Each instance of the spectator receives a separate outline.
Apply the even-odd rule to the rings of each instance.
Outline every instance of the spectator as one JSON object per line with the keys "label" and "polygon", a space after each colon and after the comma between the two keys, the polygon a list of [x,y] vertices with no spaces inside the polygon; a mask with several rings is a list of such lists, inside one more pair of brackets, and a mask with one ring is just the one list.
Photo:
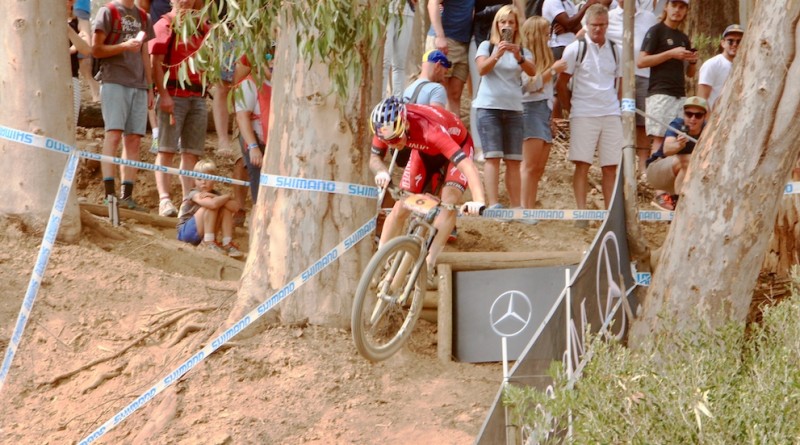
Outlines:
{"label": "spectator", "polygon": [[68,21],[67,33],[70,44],[69,53],[70,51],[73,94],[74,118],[74,122],[77,127],[81,102],[81,92],[79,78],[79,55],[87,56],[91,54],[91,47],[89,41],[89,34],[79,29],[79,25],[80,19],[74,15],[74,0],[66,0],[67,7]]}
{"label": "spectator", "polygon": [[551,128],[551,117],[554,83],[558,75],[566,69],[566,63],[563,59],[555,61],[552,52],[548,46],[550,23],[541,16],[532,16],[525,21],[522,27],[522,37],[525,47],[532,55],[536,72],[535,76],[522,75],[523,95],[522,99],[523,109],[523,159],[521,169],[521,203],[524,208],[532,209],[536,207],[539,182],[545,170],[550,151],[552,139]]}
{"label": "spectator", "polygon": [[[147,110],[153,106],[152,80],[149,54],[145,45],[154,35],[152,25],[147,18],[147,13],[135,6],[133,0],[119,0],[100,8],[96,17],[92,48],[93,57],[100,59],[100,69],[98,76],[102,83],[101,94],[101,105],[105,128],[105,136],[102,151],[104,155],[113,156],[122,141],[123,146],[122,157],[127,160],[138,161],[141,138],[146,132],[147,120]],[[135,167],[125,166],[120,168],[122,184],[120,204],[132,210],[147,211],[134,201],[133,192],[137,171]],[[105,196],[116,195],[113,164],[101,163]],[[117,8],[116,14],[109,8]],[[124,23],[112,23],[119,20]]]}
{"label": "spectator", "polygon": [[[542,15],[551,25],[551,33],[549,45],[551,48],[555,59],[561,59],[565,48],[570,44],[576,40],[576,34],[581,28],[581,22],[587,9],[592,5],[599,2],[601,0],[589,0],[579,8],[570,0],[544,0],[542,8]],[[562,117],[560,101],[556,95],[553,105],[553,117],[558,118]]]}
{"label": "spectator", "polygon": [[384,48],[383,71],[383,92],[387,92],[387,84],[390,88],[389,95],[397,95],[403,90],[406,80],[405,67],[410,45],[417,0],[392,0],[390,7],[391,15],[388,22],[386,40]]}
{"label": "spectator", "polygon": [[[155,163],[161,166],[172,166],[174,155],[180,151],[180,169],[191,170],[199,158],[204,154],[207,125],[207,110],[204,96],[203,73],[196,71],[188,71],[188,82],[184,83],[178,82],[178,68],[202,46],[204,37],[208,30],[208,25],[198,24],[198,28],[185,40],[173,31],[173,20],[177,26],[183,27],[188,14],[194,10],[194,0],[174,0],[172,11],[162,16],[154,26],[155,37],[150,43],[154,80],[159,97],[157,102],[159,127],[161,131],[159,135],[158,152]],[[178,212],[171,200],[171,174],[157,171],[155,175],[159,198],[159,215],[173,218]],[[185,201],[192,187],[192,179],[181,175],[182,195]]]}
{"label": "spectator", "polygon": [[[172,10],[171,0],[136,0],[137,5],[149,14],[151,23],[155,24],[160,20],[162,16],[166,14]],[[159,122],[157,117],[155,108],[148,110],[148,118],[152,131],[152,138],[150,152],[157,155],[159,146]]]}
{"label": "spectator", "polygon": [[474,103],[477,111],[478,129],[483,144],[486,161],[484,168],[485,186],[490,209],[503,208],[499,201],[499,181],[500,159],[506,163],[505,182],[510,202],[512,208],[521,207],[520,192],[521,188],[520,175],[520,164],[522,160],[523,113],[521,83],[521,75],[523,71],[529,75],[535,75],[535,69],[530,52],[522,48],[519,30],[519,14],[515,6],[505,5],[497,12],[493,22],[490,39],[481,43],[476,55],[476,60],[479,72],[482,76],[481,87]]}
{"label": "spectator", "polygon": [[[679,115],[685,98],[685,75],[691,77],[695,75],[698,56],[689,39],[680,29],[684,22],[688,11],[689,0],[669,0],[659,18],[659,22],[650,29],[645,36],[637,62],[637,68],[651,68],[646,104],[647,112],[650,117],[646,121],[646,130],[652,141],[651,154],[657,150],[663,142],[666,129],[660,122],[670,122]],[[656,190],[656,201],[662,201],[662,207],[668,207],[665,191]]]}
{"label": "spectator", "polygon": [[[470,42],[468,57],[469,70],[470,74],[470,85],[472,102],[476,99],[480,84],[481,76],[479,75],[475,59],[477,48],[482,42],[489,39],[492,25],[496,13],[503,5],[513,4],[520,13],[520,19],[524,20],[523,12],[524,10],[524,0],[488,0],[476,0],[475,5],[475,13],[473,23],[472,38]],[[473,105],[470,114],[470,130],[473,140],[475,152],[475,159],[480,162],[484,161],[482,146],[479,135],[477,131],[477,111]]]}
{"label": "spectator", "polygon": [[[653,26],[657,24],[658,20],[654,14],[641,6],[637,6],[636,0],[618,0],[618,8],[609,11],[609,25],[606,36],[610,41],[614,42],[617,48],[623,48],[623,25],[624,7],[626,3],[636,8],[634,16],[634,43],[633,54],[639,54],[644,37],[648,30]],[[641,114],[636,114],[636,142],[638,161],[638,169],[641,175],[645,170],[645,162],[651,152],[645,126],[645,119]],[[635,94],[636,108],[646,112],[646,98],[649,84],[650,68],[637,68],[635,72]]]}
{"label": "spectator", "polygon": [[[439,173],[443,168],[445,172],[440,201],[444,204],[434,222],[438,232],[431,244],[427,259],[428,280],[432,279],[432,271],[437,258],[454,226],[456,217],[453,207],[461,198],[468,184],[473,200],[465,204],[465,212],[477,215],[485,202],[478,171],[471,159],[472,151],[471,137],[457,116],[441,108],[412,104],[405,104],[398,98],[391,96],[375,106],[370,119],[370,126],[374,134],[369,165],[378,186],[384,188],[390,183],[391,177],[383,160],[389,148],[411,150],[411,155],[402,177],[400,188],[413,193],[420,193],[431,185],[431,181],[437,178],[442,179]],[[380,240],[381,246],[399,234],[410,211],[398,202],[388,216]]]}
{"label": "spectator", "polygon": [[[570,112],[570,139],[569,158],[575,165],[573,188],[578,209],[586,209],[586,198],[588,190],[588,173],[597,149],[602,173],[602,190],[606,209],[610,204],[614,186],[617,166],[621,158],[623,139],[619,99],[619,86],[622,74],[619,61],[620,57],[618,49],[605,36],[608,25],[608,9],[600,4],[589,7],[586,13],[588,30],[586,39],[574,42],[567,47],[562,58],[567,64],[566,70],[560,74],[557,85],[564,109]],[[577,221],[578,227],[586,227],[586,221]],[[573,81],[571,94],[567,85],[572,77]]]}
{"label": "spectator", "polygon": [[[78,18],[78,34],[83,33],[91,48],[92,25],[90,21],[91,17],[91,4],[90,0],[76,0],[73,9],[74,16]],[[89,54],[78,53],[80,75],[89,86],[93,102],[99,102],[100,98],[100,87],[98,82],[92,75],[92,58],[90,50]]]}
{"label": "spectator", "polygon": [[[237,60],[236,55],[237,40],[232,36],[230,40],[222,42],[222,49],[221,71],[220,81],[217,82],[212,89],[212,109],[215,131],[218,137],[218,152],[220,156],[231,158],[235,157],[232,147],[231,137],[229,132],[230,122],[230,110],[228,107],[228,97],[231,90]],[[224,20],[227,15],[227,2],[219,0],[212,0],[216,3],[217,13],[220,20]]]}
{"label": "spectator", "polygon": [[448,97],[448,104],[447,109],[460,117],[460,107],[463,88],[468,76],[468,49],[471,31],[475,0],[429,0],[428,9],[431,25],[426,42],[426,50],[438,49],[447,56],[453,66],[446,75],[444,84]]}
{"label": "spectator", "polygon": [[662,206],[662,201],[653,201],[653,204],[665,210],[674,210],[682,187],[691,154],[695,146],[695,142],[690,141],[686,136],[687,134],[696,140],[700,138],[701,133],[705,125],[705,118],[709,110],[707,101],[703,98],[696,96],[685,99],[683,117],[674,119],[667,130],[663,144],[647,161],[647,181],[655,188],[666,191],[667,196],[666,200],[670,207]]}
{"label": "spectator", "polygon": [[442,84],[445,79],[445,75],[447,71],[452,65],[446,56],[440,50],[430,50],[423,55],[421,70],[419,77],[403,91],[403,97],[412,103],[435,106],[446,108],[447,100],[446,92]]}
{"label": "spectator", "polygon": [[722,48],[722,52],[708,60],[702,65],[699,72],[698,89],[698,96],[705,98],[708,102],[709,110],[713,110],[716,102],[720,95],[724,84],[730,73],[733,61],[736,55],[742,39],[744,31],[740,25],[736,24],[732,24],[727,27],[723,33],[720,44]]}
{"label": "spectator", "polygon": [[[244,168],[247,173],[247,179],[250,183],[251,198],[254,205],[257,201],[259,191],[260,175],[268,137],[271,100],[271,78],[273,62],[273,54],[269,53],[265,56],[270,69],[265,72],[266,77],[259,89],[256,84],[254,79],[249,75],[250,71],[249,61],[244,56],[237,66],[237,75],[248,76],[236,87],[240,89],[241,95],[237,94],[235,103],[236,119],[240,133],[239,138],[241,156],[237,158],[234,168],[238,180],[246,178],[239,178],[238,170]],[[237,201],[243,206],[244,202],[244,195],[239,196],[235,193]],[[239,218],[243,216],[240,209]]]}
{"label": "spectator", "polygon": [[[182,205],[187,207],[187,212],[181,216],[177,228],[177,239],[196,246],[202,243],[203,247],[211,251],[236,258],[244,256],[243,254],[232,240],[234,227],[233,222],[233,215],[239,208],[237,203],[231,194],[223,194],[213,189],[214,181],[205,179],[194,179],[196,187],[192,189]],[[199,160],[194,167],[195,172],[212,175],[216,173],[216,166],[213,162],[206,160]],[[222,232],[221,245],[216,242],[217,232]]]}

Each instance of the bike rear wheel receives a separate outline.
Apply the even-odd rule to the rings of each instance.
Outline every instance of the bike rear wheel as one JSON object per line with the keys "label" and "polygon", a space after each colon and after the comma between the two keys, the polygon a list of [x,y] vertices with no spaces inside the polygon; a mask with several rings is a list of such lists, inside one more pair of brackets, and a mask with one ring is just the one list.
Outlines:
{"label": "bike rear wheel", "polygon": [[423,300],[425,271],[414,267],[420,255],[421,246],[417,239],[407,236],[393,239],[386,244],[372,257],[363,274],[357,288],[352,312],[351,325],[355,345],[360,354],[369,360],[375,362],[387,359],[400,349],[410,334],[421,312]]}

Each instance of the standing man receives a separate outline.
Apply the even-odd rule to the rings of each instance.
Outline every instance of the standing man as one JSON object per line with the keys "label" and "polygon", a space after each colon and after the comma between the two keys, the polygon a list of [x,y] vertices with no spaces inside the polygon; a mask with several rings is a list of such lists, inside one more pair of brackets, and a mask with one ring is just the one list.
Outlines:
{"label": "standing man", "polygon": [[[202,25],[184,41],[178,34],[173,32],[173,20],[177,29],[181,28],[188,15],[194,10],[195,0],[174,0],[172,11],[162,16],[154,26],[155,37],[150,43],[156,91],[158,92],[158,126],[160,130],[156,165],[171,167],[174,155],[180,150],[180,168],[184,170],[193,170],[195,163],[204,153],[207,124],[207,112],[201,72],[189,70],[187,83],[178,82],[178,68],[185,60],[193,55],[202,44],[208,26]],[[171,183],[171,174],[157,171],[155,175],[159,198],[159,215],[166,217],[173,217],[179,215],[170,197]],[[186,200],[195,182],[190,177],[180,176],[183,200]],[[166,72],[169,72],[169,79],[165,83]],[[182,148],[177,147],[180,138]]]}
{"label": "standing man", "polygon": [[[101,106],[105,127],[105,137],[102,150],[104,155],[113,156],[122,142],[122,159],[138,162],[141,137],[146,133],[147,119],[147,110],[153,106],[153,89],[149,54],[145,44],[154,34],[146,12],[134,5],[134,0],[115,0],[108,5],[101,7],[96,17],[92,48],[93,57],[100,59]],[[125,166],[120,168],[122,184],[120,204],[129,209],[147,212],[133,200],[133,192],[137,171],[135,167]],[[104,196],[116,195],[113,164],[101,163],[104,186]]]}
{"label": "standing man", "polygon": [[739,24],[732,24],[727,27],[723,33],[720,44],[722,48],[722,52],[708,60],[702,65],[699,72],[698,89],[698,96],[705,98],[708,102],[709,109],[713,110],[715,104],[721,93],[724,84],[729,75],[732,68],[733,59],[735,58],[743,36],[744,30]]}
{"label": "standing man", "polygon": [[[586,209],[586,199],[588,188],[588,172],[593,161],[595,150],[599,151],[599,160],[602,172],[602,189],[606,208],[609,204],[613,191],[617,166],[621,158],[623,139],[619,98],[621,93],[618,87],[622,76],[618,52],[606,37],[606,30],[608,26],[608,10],[604,5],[597,4],[589,7],[586,13],[588,31],[585,40],[578,40],[567,46],[562,58],[567,64],[566,70],[559,75],[557,87],[563,108],[570,113],[570,140],[569,158],[575,165],[573,185],[577,208]],[[568,87],[568,81],[574,77],[571,93]],[[585,226],[585,221],[579,221],[579,226]]]}
{"label": "standing man", "polygon": [[437,49],[447,56],[452,65],[451,70],[446,74],[444,84],[448,97],[448,104],[447,109],[456,115],[460,117],[460,105],[463,88],[469,74],[468,57],[469,42],[471,37],[475,0],[429,0],[428,5],[428,13],[431,20],[431,25],[426,42],[426,51]]}
{"label": "standing man", "polygon": [[[667,123],[680,116],[683,103],[685,99],[685,76],[692,77],[696,74],[697,52],[691,45],[689,37],[681,31],[688,13],[689,0],[669,0],[660,17],[661,21],[651,28],[645,36],[637,61],[637,68],[651,68],[646,103],[647,113],[649,117],[646,121],[646,130],[651,139],[651,155],[663,144],[666,127],[658,122]],[[674,210],[667,201],[668,193],[656,189],[655,203],[664,210]]]}
{"label": "standing man", "polygon": [[[634,21],[634,43],[633,54],[639,54],[646,33],[653,26],[657,24],[658,20],[652,12],[638,5],[636,0],[618,0],[618,7],[609,11],[609,25],[606,36],[610,41],[614,42],[617,48],[623,49],[623,22],[624,10],[625,6],[635,8]],[[644,172],[646,167],[645,162],[650,154],[650,147],[645,126],[645,118],[637,113],[635,118],[636,126],[636,150],[638,158],[638,170],[640,174]],[[635,68],[635,102],[638,109],[646,112],[646,98],[649,84],[650,68]]]}

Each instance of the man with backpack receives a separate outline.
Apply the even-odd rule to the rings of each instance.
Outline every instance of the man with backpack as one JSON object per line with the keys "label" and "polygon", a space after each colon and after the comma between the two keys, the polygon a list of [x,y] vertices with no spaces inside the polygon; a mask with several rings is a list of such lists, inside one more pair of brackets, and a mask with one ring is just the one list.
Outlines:
{"label": "man with backpack", "polygon": [[[196,162],[204,153],[208,118],[202,78],[203,74],[197,70],[188,70],[188,80],[183,83],[178,81],[178,68],[200,48],[209,25],[202,24],[184,41],[173,29],[173,20],[176,27],[181,27],[189,14],[195,10],[195,0],[174,0],[172,11],[162,16],[154,26],[155,38],[150,41],[150,49],[153,65],[153,75],[158,96],[157,111],[160,131],[156,164],[171,167],[175,153],[180,152],[180,169],[192,170]],[[178,213],[170,197],[171,183],[171,174],[156,171],[155,175],[159,196],[159,215],[167,217],[175,217]],[[184,201],[193,187],[193,181],[190,177],[180,176]],[[180,150],[177,145],[180,138],[181,144]]]}
{"label": "man with backpack", "polygon": [[[608,25],[608,10],[604,5],[597,4],[590,7],[586,12],[588,32],[585,39],[580,39],[567,46],[562,58],[567,64],[566,70],[559,75],[557,89],[564,109],[570,113],[570,139],[569,158],[575,165],[573,187],[578,209],[585,209],[588,186],[588,172],[593,161],[595,150],[599,151],[599,160],[602,172],[602,189],[606,208],[609,204],[614,185],[617,166],[621,159],[623,140],[620,107],[620,79],[622,75],[620,63],[619,49],[605,36]],[[569,79],[573,79],[572,92],[568,88]]]}
{"label": "man with backpack", "polygon": [[[102,150],[104,155],[114,156],[121,141],[123,145],[122,159],[138,162],[141,137],[146,133],[147,111],[153,104],[152,78],[150,70],[150,58],[145,44],[154,34],[146,12],[134,5],[134,0],[115,0],[100,8],[95,20],[95,29],[92,44],[92,55],[100,62],[97,77],[101,82],[101,102],[105,131],[105,137]],[[133,191],[137,168],[128,165],[121,167],[122,188],[119,204],[131,210],[147,211],[133,200]],[[113,164],[103,163],[101,167],[104,185],[104,195],[108,199],[116,196],[114,169]]]}

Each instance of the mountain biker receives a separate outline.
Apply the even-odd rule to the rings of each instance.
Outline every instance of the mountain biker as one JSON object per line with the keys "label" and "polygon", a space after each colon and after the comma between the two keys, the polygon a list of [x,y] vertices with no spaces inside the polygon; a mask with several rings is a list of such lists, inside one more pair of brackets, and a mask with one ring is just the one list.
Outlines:
{"label": "mountain biker", "polygon": [[[477,215],[485,205],[485,197],[478,171],[472,160],[473,148],[472,139],[458,117],[441,107],[404,103],[402,98],[391,96],[378,103],[371,114],[370,127],[374,134],[369,166],[375,177],[376,185],[384,189],[391,181],[390,174],[383,160],[388,148],[413,150],[401,178],[400,188],[411,193],[420,193],[434,181],[443,177],[444,183],[441,192],[442,207],[433,225],[438,231],[430,247],[427,259],[429,279],[436,260],[455,224],[455,204],[460,200],[467,186],[470,190],[473,200],[464,204],[461,211]],[[398,201],[386,219],[381,236],[379,247],[400,233],[410,212]]]}

